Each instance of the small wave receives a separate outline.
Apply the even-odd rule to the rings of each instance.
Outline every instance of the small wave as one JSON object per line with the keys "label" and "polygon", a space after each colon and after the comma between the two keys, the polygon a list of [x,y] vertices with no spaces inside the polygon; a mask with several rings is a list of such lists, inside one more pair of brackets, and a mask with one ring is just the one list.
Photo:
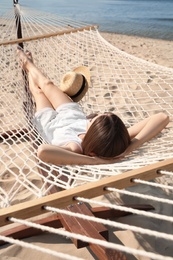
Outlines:
{"label": "small wave", "polygon": [[173,22],[173,18],[148,18],[149,20],[162,21],[168,21]]}

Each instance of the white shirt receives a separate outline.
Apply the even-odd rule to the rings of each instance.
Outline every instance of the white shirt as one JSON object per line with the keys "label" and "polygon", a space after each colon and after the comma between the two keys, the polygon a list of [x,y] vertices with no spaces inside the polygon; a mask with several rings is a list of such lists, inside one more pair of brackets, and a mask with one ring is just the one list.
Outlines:
{"label": "white shirt", "polygon": [[66,103],[60,106],[55,110],[51,108],[45,108],[37,112],[36,112],[34,120],[36,126],[38,130],[44,139],[49,143],[54,144],[52,145],[62,146],[67,144],[70,142],[74,142],[78,144],[81,148],[81,144],[82,140],[79,137],[80,134],[85,134],[86,132],[88,121],[79,104],[74,102],[69,102],[71,103]]}

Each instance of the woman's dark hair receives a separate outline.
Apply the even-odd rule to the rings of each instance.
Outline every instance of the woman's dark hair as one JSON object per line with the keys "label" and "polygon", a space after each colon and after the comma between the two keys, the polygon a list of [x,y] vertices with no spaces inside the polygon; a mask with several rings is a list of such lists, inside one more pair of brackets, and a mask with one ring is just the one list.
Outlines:
{"label": "woman's dark hair", "polygon": [[101,115],[97,118],[94,121],[89,128],[82,142],[83,153],[87,155],[91,155],[92,153],[99,157],[111,158],[119,155],[125,151],[129,145],[130,143],[130,138],[129,134],[125,125],[120,118],[116,115],[112,113],[108,113]]}

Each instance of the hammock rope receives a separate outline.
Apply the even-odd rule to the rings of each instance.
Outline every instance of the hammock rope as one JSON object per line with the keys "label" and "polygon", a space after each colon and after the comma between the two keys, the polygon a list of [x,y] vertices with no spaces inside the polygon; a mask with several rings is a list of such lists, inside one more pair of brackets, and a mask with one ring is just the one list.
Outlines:
{"label": "hammock rope", "polygon": [[[83,235],[78,234],[69,232],[70,231],[61,230],[41,225],[24,220],[20,219],[12,218],[10,220],[15,223],[19,223],[28,226],[40,229],[44,231],[50,232],[55,234],[62,235],[68,237],[79,239],[83,241],[84,241],[98,245],[104,246],[104,247],[112,249],[131,254],[135,254],[139,256],[142,256],[151,257],[152,259],[161,260],[163,256],[150,252],[146,252],[142,250],[137,249],[137,250],[132,248],[105,241],[104,241]],[[173,236],[172,236],[168,234],[164,234],[157,232],[156,232],[149,230],[145,230],[141,228],[129,226],[130,225],[125,225],[113,222],[107,220],[104,221],[107,222],[111,225],[115,225],[121,228],[127,227],[131,230],[136,230],[142,233],[143,232],[148,235],[153,235],[157,237],[158,235],[164,239],[171,239]],[[173,258],[164,256],[166,260],[172,260]],[[79,214],[81,218],[83,217],[84,219],[87,218],[85,215]],[[95,221],[97,220],[95,217]]]}
{"label": "hammock rope", "polygon": [[[89,91],[80,103],[86,114],[109,111],[113,112],[119,115],[128,127],[139,121],[145,117],[161,111],[167,113],[172,121],[173,108],[172,100],[173,94],[173,69],[164,67],[144,61],[121,51],[106,41],[100,34],[96,26],[90,25],[30,9],[22,6],[16,5],[17,10],[16,14],[20,14],[23,39],[18,39],[16,33],[16,27],[14,10],[9,11],[0,17],[0,23],[1,28],[0,41],[1,64],[0,77],[0,140],[0,207],[5,210],[27,200],[32,200],[46,196],[52,188],[65,189],[75,188],[90,182],[98,181],[105,177],[109,177],[140,168],[166,159],[173,158],[173,126],[171,122],[163,132],[119,163],[113,164],[89,166],[70,165],[60,166],[48,165],[38,160],[36,153],[38,146],[45,142],[32,123],[34,111],[34,103],[25,87],[25,83],[16,54],[17,45],[24,43],[24,49],[32,52],[35,64],[58,86],[62,75],[75,67],[82,65],[89,66],[91,73],[91,85]],[[162,255],[134,249],[111,243],[96,240],[86,237],[86,241],[91,242],[119,250],[123,252],[149,257],[153,259],[163,259]],[[117,224],[116,226],[129,229],[135,232],[142,230],[144,234],[153,234],[163,239],[172,239],[172,235],[162,232],[146,230],[128,225]],[[40,250],[37,246],[27,245],[22,241],[14,240],[6,237],[0,236],[2,240],[33,249]],[[64,236],[73,236],[81,239],[85,238],[79,235],[52,229],[53,232],[60,233]],[[159,187],[171,194],[171,187],[167,185],[151,183],[155,187]],[[9,216],[10,221],[27,224],[33,226],[38,225],[14,218]],[[173,204],[167,199],[156,198],[155,202]],[[172,222],[172,218],[164,215],[160,218],[159,214],[155,214],[155,218],[166,219]],[[44,252],[63,257],[60,253],[42,249]],[[138,194],[139,198],[146,199],[152,199],[153,197]],[[149,182],[135,179],[135,183],[150,184]],[[79,197],[79,201],[90,202],[98,202]],[[171,173],[162,170],[161,173],[172,177]],[[106,187],[104,188],[118,193],[117,189]],[[154,216],[153,213],[146,213],[145,216]],[[164,259],[173,259],[165,255]],[[109,221],[103,221],[104,224],[109,224]],[[131,195],[126,190],[124,194]],[[132,209],[132,213],[139,212]],[[138,193],[133,193],[136,198]],[[64,255],[65,260],[69,257]],[[103,203],[98,205],[109,205]]]}
{"label": "hammock rope", "polygon": [[[91,86],[87,94],[80,103],[86,113],[112,111],[119,115],[128,127],[145,117],[161,111],[166,112],[172,119],[173,109],[172,105],[173,87],[173,70],[153,64],[124,53],[104,40],[95,26],[86,26],[85,24],[63,19],[56,16],[34,11],[20,6],[20,15],[23,37],[30,39],[25,42],[25,48],[32,52],[36,65],[54,82],[58,85],[63,74],[77,66],[84,65],[89,66],[91,71]],[[32,124],[32,118],[34,111],[34,106],[28,105],[28,98],[25,92],[22,76],[16,55],[16,28],[13,10],[1,17],[1,22],[4,26],[0,38],[0,51],[2,55],[2,62],[0,75],[1,79],[0,89],[1,93],[1,100],[0,105],[3,112],[0,117],[1,149],[0,147],[1,165],[0,175],[2,182],[1,188],[5,187],[5,180],[11,180],[8,190],[4,190],[3,197],[8,194],[7,198],[1,202],[3,208],[15,203],[19,199],[18,195],[24,188],[31,198],[45,196],[53,186],[66,189],[97,180],[101,178],[144,166],[164,159],[171,158],[173,154],[172,135],[172,122],[161,134],[125,159],[119,163],[96,166],[49,166],[37,160],[36,155],[37,147],[44,141]],[[39,173],[38,168],[43,168],[46,174],[44,177]],[[2,44],[9,41],[10,45]],[[44,180],[41,185],[39,179]],[[50,184],[47,189],[45,183]],[[36,40],[36,34],[40,38]],[[55,31],[60,33],[55,35]],[[70,27],[72,31],[68,32]]]}

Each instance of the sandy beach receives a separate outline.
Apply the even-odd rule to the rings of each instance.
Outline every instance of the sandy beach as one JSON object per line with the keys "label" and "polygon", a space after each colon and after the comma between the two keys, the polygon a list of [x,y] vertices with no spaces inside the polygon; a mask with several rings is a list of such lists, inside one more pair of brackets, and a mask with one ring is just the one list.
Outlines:
{"label": "sandy beach", "polygon": [[109,42],[121,50],[135,56],[154,63],[164,66],[168,67],[173,68],[173,41],[161,40],[159,39],[145,38],[134,36],[123,35],[119,34],[115,34],[103,32],[101,32],[101,35]]}
{"label": "sandy beach", "polygon": [[[166,67],[173,68],[173,41],[169,41],[145,38],[115,34],[111,33],[101,32],[101,35],[110,43],[118,48],[122,51],[143,59]],[[127,246],[132,246],[137,249],[142,249],[146,251],[150,250],[165,255],[173,256],[172,243],[165,240],[155,239],[145,236],[136,236],[129,230],[122,231],[109,228],[111,242],[115,242],[122,243]],[[86,260],[92,260],[96,259],[92,253],[88,248],[76,249],[75,245],[71,241],[65,237],[58,237],[55,235],[47,233],[44,234],[28,238],[23,241],[31,242],[36,245],[39,245],[45,248],[50,249],[80,257]],[[16,245],[5,245],[0,247],[0,260],[54,260],[58,258]],[[172,223],[162,226],[160,220],[154,220],[148,219],[147,222],[143,216],[139,217],[139,216],[130,215],[125,217],[120,218],[116,221],[127,224],[138,224],[142,223],[143,227],[154,229],[156,226],[159,231],[159,225],[162,232],[167,232],[172,229]],[[137,192],[141,192],[155,196],[161,195],[165,198],[173,199],[173,194],[170,192],[162,190],[158,192],[157,188],[145,187],[139,185],[131,189]],[[103,201],[117,201],[123,204],[128,203],[126,195],[118,198],[116,192],[105,197],[102,196],[96,199]],[[161,205],[157,202],[153,202],[152,204],[157,210],[160,213],[172,215],[173,211],[172,207],[168,205]],[[128,256],[128,260],[148,260],[151,258],[145,257]],[[170,177],[162,180],[170,184],[173,183],[173,178]],[[133,198],[130,202],[131,204],[138,203],[138,199]],[[160,182],[162,182],[161,178]]]}

